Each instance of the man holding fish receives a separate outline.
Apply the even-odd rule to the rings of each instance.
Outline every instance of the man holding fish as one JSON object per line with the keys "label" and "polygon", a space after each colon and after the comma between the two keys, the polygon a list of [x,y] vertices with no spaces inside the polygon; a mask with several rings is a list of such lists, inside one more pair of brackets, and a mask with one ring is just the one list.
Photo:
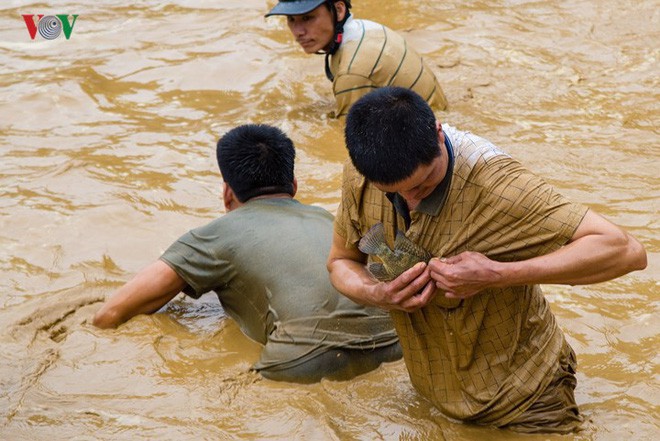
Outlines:
{"label": "man holding fish", "polygon": [[387,87],[368,93],[353,105],[347,117],[346,141],[351,161],[344,168],[342,199],[335,222],[333,243],[328,260],[331,281],[338,290],[355,301],[391,310],[413,386],[446,415],[465,422],[509,428],[517,431],[566,433],[576,430],[582,420],[574,398],[576,360],[538,284],[589,284],[605,281],[646,267],[646,251],[636,239],[585,206],[571,202],[485,139],[440,123],[424,99],[408,89]]}

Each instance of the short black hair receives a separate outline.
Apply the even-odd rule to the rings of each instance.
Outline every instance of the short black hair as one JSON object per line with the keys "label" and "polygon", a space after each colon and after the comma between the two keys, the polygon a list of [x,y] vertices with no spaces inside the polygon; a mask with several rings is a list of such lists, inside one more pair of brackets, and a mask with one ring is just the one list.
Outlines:
{"label": "short black hair", "polygon": [[245,202],[254,197],[266,194],[283,193],[294,195],[294,189],[293,185],[294,175],[295,149],[293,143],[287,135],[276,127],[259,124],[246,124],[232,129],[219,139],[216,151],[217,161],[224,180],[232,189],[240,202]]}
{"label": "short black hair", "polygon": [[382,184],[393,184],[404,180],[411,176],[420,165],[427,165],[440,155],[439,138],[436,127],[436,118],[431,108],[422,97],[409,89],[397,87],[383,87],[366,94],[353,104],[347,116],[345,131],[345,140],[349,155],[356,169],[370,181]]}

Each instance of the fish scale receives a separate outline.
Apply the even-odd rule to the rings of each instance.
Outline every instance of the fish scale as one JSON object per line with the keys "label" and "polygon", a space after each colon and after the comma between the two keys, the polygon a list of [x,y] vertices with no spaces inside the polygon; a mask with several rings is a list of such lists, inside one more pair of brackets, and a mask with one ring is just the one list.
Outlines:
{"label": "fish scale", "polygon": [[394,249],[390,248],[386,240],[384,227],[382,223],[377,223],[362,237],[358,245],[360,251],[373,257],[377,257],[381,262],[370,262],[367,267],[371,274],[377,279],[381,281],[389,281],[395,279],[404,272],[420,262],[428,262],[433,257],[432,254],[408,239],[402,231],[398,230],[395,240]]}

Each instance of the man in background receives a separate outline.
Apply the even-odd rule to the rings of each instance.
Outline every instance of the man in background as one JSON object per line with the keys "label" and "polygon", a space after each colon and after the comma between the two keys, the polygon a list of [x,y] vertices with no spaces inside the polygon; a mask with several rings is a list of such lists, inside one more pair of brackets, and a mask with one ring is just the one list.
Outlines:
{"label": "man in background", "polygon": [[333,92],[337,103],[336,118],[345,117],[351,105],[361,97],[375,88],[387,86],[396,86],[408,88],[415,91],[437,110],[444,110],[447,106],[446,98],[435,76],[423,59],[407,43],[399,34],[380,24],[367,20],[354,19],[350,12],[351,0],[282,0],[265,16],[280,15],[286,16],[289,28],[293,36],[307,54],[325,54],[325,72],[327,77],[333,84]]}

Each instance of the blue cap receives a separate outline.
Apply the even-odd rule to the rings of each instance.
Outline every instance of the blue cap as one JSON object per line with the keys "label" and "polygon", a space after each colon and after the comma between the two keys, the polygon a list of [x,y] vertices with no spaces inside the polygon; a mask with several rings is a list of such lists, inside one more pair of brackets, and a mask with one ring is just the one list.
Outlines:
{"label": "blue cap", "polygon": [[328,0],[280,0],[278,4],[268,13],[264,16],[267,17],[274,15],[299,15],[308,13],[327,1]]}

